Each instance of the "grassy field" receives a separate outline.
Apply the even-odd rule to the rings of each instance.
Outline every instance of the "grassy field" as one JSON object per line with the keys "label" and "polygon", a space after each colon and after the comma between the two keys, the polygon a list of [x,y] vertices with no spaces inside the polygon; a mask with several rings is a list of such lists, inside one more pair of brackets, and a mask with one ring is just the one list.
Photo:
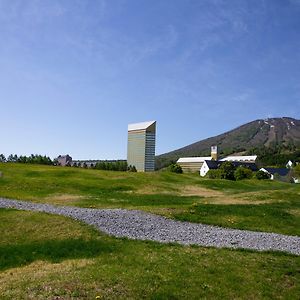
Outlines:
{"label": "grassy field", "polygon": [[[104,235],[86,225],[64,217],[40,213],[0,209],[0,299],[97,299],[142,299],[299,299],[300,289],[300,257],[274,252],[264,253],[236,250],[207,248],[192,246],[186,247],[173,244],[164,245],[158,243],[118,239]],[[3,175],[0,179],[0,196],[37,202],[99,208],[108,207],[112,208],[119,207],[131,209],[141,209],[176,219],[213,224],[229,227],[269,231],[289,234],[300,235],[300,186],[276,182],[249,180],[237,182],[201,179],[197,174],[173,174],[166,172],[158,172],[149,174],[113,172],[68,168],[15,164],[0,164],[0,170]]]}
{"label": "grassy field", "polygon": [[179,246],[112,238],[98,232],[88,226],[64,217],[38,213],[0,209],[0,299],[94,299],[98,296],[102,299],[256,299],[299,299],[300,289],[300,257],[277,253],[260,253],[248,251]]}
{"label": "grassy field", "polygon": [[0,180],[0,196],[4,197],[63,205],[69,205],[98,208],[117,208],[140,209],[167,216],[174,219],[218,225],[228,227],[281,233],[295,235],[300,235],[300,185],[268,181],[248,180],[240,181],[212,180],[200,178],[198,174],[177,174],[165,172],[145,173],[131,173],[43,166],[15,164],[0,164],[0,170],[4,174]]}

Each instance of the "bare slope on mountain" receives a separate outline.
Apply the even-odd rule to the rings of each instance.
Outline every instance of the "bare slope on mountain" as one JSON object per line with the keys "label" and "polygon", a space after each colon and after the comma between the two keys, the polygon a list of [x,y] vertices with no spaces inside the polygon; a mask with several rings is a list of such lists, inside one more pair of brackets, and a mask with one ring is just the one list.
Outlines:
{"label": "bare slope on mountain", "polygon": [[282,118],[273,118],[256,120],[245,124],[225,133],[221,134],[217,136],[205,139],[184,147],[161,155],[156,158],[157,166],[162,166],[171,161],[176,160],[180,157],[192,156],[209,155],[210,153],[210,147],[213,145],[218,145],[220,152],[224,154],[248,150],[255,147],[269,146],[279,144],[300,146],[300,120],[287,117]]}

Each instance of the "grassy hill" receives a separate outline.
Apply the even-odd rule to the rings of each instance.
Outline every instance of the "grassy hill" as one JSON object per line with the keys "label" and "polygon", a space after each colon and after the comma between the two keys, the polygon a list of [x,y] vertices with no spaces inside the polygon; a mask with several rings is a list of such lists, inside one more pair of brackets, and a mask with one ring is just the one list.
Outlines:
{"label": "grassy hill", "polygon": [[179,157],[200,156],[205,156],[210,155],[210,147],[217,144],[221,154],[227,155],[228,154],[249,150],[255,148],[268,147],[278,145],[284,145],[287,147],[300,147],[300,120],[284,117],[286,118],[272,118],[264,120],[262,119],[253,121],[227,132],[211,138],[205,139],[184,147],[161,155],[156,157],[156,165],[158,169],[167,165],[172,161],[176,161]]}
{"label": "grassy hill", "polygon": [[62,205],[68,205],[97,208],[117,208],[140,209],[163,215],[175,219],[212,224],[229,227],[300,235],[300,217],[299,186],[281,182],[252,180],[234,181],[204,179],[196,174],[177,174],[166,172],[142,173],[135,173],[104,171],[75,168],[34,165],[7,163],[1,163],[0,170],[4,173],[0,180],[0,196],[10,198]]}
{"label": "grassy hill", "polygon": [[[65,217],[40,213],[0,209],[0,299],[97,299],[187,299],[231,299],[235,298],[248,299],[296,299],[300,293],[300,257],[275,252],[261,253],[251,251],[208,248],[119,239],[107,236],[84,224]],[[194,174],[172,174],[167,172],[141,173],[113,172],[83,169],[6,163],[0,165],[0,171],[4,174],[0,179],[0,197],[14,198],[37,202],[86,207],[122,207],[132,209],[141,209],[180,220],[187,220],[236,228],[269,231],[296,235],[300,235],[300,217],[299,186],[279,182],[248,180],[237,182],[204,179]]]}

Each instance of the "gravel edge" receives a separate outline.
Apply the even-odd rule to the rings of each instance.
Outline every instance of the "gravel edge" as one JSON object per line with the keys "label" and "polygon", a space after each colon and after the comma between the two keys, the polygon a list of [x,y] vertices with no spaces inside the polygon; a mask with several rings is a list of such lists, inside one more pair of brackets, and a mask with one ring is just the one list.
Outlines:
{"label": "gravel edge", "polygon": [[65,206],[56,206],[48,204],[41,204],[23,201],[0,198],[0,208],[8,208],[20,210],[35,211],[66,216],[86,223],[109,235],[117,237],[125,237],[130,239],[145,240],[149,240],[164,243],[177,243],[185,245],[196,245],[209,247],[241,249],[247,249],[261,251],[280,251],[296,255],[300,255],[300,237],[271,233],[232,229],[208,225],[177,221],[149,213],[137,210],[115,209],[94,209]]}

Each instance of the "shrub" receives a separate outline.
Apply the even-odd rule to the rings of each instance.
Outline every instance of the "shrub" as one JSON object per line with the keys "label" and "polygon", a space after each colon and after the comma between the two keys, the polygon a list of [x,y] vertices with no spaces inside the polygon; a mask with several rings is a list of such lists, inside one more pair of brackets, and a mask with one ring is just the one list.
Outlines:
{"label": "shrub", "polygon": [[211,169],[213,170],[209,170],[206,175],[206,177],[210,178],[211,179],[221,179],[221,174],[219,169]]}
{"label": "shrub", "polygon": [[222,179],[235,180],[235,178],[234,174],[235,168],[232,162],[227,161],[222,164],[219,169],[220,171],[220,178]]}
{"label": "shrub", "polygon": [[270,179],[271,175],[270,177],[270,174],[260,170],[258,171],[257,171],[255,175],[256,179],[260,180],[269,179]]}
{"label": "shrub", "polygon": [[182,172],[183,174],[183,171],[180,165],[179,165],[175,163],[176,164],[171,164],[169,167],[169,171],[172,172],[181,174]]}
{"label": "shrub", "polygon": [[241,166],[237,168],[234,172],[234,176],[236,180],[248,179],[252,178],[253,174],[252,170],[246,167]]}

